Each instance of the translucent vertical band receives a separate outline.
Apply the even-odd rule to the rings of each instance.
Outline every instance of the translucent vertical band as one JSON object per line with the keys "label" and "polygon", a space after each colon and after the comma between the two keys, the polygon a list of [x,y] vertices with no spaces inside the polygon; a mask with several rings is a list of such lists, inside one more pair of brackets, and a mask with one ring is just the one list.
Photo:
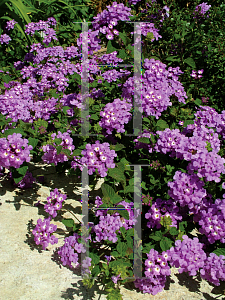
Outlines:
{"label": "translucent vertical band", "polygon": [[85,107],[85,109],[81,111],[81,134],[72,134],[75,136],[98,136],[98,134],[90,134],[89,131],[89,123],[90,125],[89,118],[89,84],[88,79],[89,75],[89,71],[88,50],[88,38],[89,40],[88,33],[88,23],[90,22],[73,22],[76,23],[82,23],[82,51],[81,76],[81,90],[82,102]]}

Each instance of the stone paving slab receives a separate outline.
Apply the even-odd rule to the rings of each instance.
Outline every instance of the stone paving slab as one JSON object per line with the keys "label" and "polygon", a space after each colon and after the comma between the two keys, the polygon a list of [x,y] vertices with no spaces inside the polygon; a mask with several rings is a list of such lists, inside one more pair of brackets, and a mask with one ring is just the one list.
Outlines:
{"label": "stone paving slab", "polygon": [[[34,207],[33,204],[40,200],[45,200],[53,189],[57,188],[64,192],[68,195],[67,202],[73,206],[77,217],[81,221],[80,209],[76,206],[81,206],[79,201],[80,187],[79,179],[70,179],[66,176],[59,175],[55,173],[54,167],[43,168],[33,172],[34,176],[45,173],[45,184],[35,184],[33,189],[23,190],[13,187],[7,179],[0,179],[0,300],[59,300],[63,299],[106,300],[106,295],[102,291],[103,287],[96,284],[90,289],[86,289],[82,284],[80,273],[80,269],[72,271],[68,268],[61,265],[55,251],[59,247],[63,245],[63,238],[59,239],[58,245],[50,245],[45,252],[41,247],[36,245],[31,232],[35,226],[38,219],[43,218],[48,216],[45,212],[42,207]],[[164,291],[154,296],[136,291],[132,283],[126,284],[126,288],[122,287],[121,291],[124,300],[140,300],[144,299],[167,300],[199,300],[204,299],[211,300],[218,299],[225,300],[225,296],[217,296],[223,293],[225,286],[224,282],[217,288],[198,277],[190,277],[187,273],[179,274],[177,268],[172,268],[172,273],[171,278],[168,278]],[[54,222],[58,227],[57,234],[55,234],[58,238],[62,237],[62,232],[67,229],[58,219]],[[66,213],[63,217],[70,217],[70,213]]]}

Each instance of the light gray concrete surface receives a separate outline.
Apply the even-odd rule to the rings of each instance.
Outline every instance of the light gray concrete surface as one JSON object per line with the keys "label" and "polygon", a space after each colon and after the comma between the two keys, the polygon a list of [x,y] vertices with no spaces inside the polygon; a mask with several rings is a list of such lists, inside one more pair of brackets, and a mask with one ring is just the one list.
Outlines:
{"label": "light gray concrete surface", "polygon": [[[34,188],[22,191],[12,186],[8,180],[0,179],[0,300],[42,300],[81,299],[106,300],[106,295],[101,291],[103,286],[94,285],[91,289],[87,290],[82,284],[80,273],[80,269],[72,271],[68,268],[64,267],[60,264],[55,251],[58,247],[63,245],[62,232],[67,229],[58,219],[54,222],[58,227],[56,236],[60,238],[57,245],[50,245],[45,252],[41,247],[36,245],[31,232],[39,218],[43,218],[48,216],[42,207],[34,207],[33,204],[40,200],[46,200],[50,193],[55,187],[65,192],[68,196],[67,202],[74,210],[74,211],[81,221],[80,209],[76,208],[81,205],[79,201],[79,189],[80,185],[79,180],[69,179],[65,176],[57,175],[54,167],[46,167],[33,172],[34,176],[38,174],[45,174],[46,181],[43,185],[35,184]],[[168,279],[164,291],[154,296],[137,292],[132,284],[126,285],[126,288],[122,287],[121,291],[124,300],[140,300],[144,299],[169,300],[196,300],[205,299],[209,300],[220,299],[225,299],[225,296],[218,296],[225,288],[224,281],[219,287],[215,287],[207,282],[198,277],[191,278],[185,273],[179,274],[176,268],[172,268],[172,277]],[[71,217],[68,211],[63,217]],[[29,165],[34,168],[35,166],[31,164]]]}

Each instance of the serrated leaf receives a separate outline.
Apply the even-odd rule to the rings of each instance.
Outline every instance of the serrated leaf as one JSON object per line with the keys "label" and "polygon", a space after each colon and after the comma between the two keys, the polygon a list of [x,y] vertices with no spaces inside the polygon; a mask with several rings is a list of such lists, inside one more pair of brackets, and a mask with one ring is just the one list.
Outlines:
{"label": "serrated leaf", "polygon": [[145,253],[149,253],[151,249],[154,249],[154,245],[153,245],[150,243],[146,244],[145,245],[143,248],[142,252]]}
{"label": "serrated leaf", "polygon": [[126,209],[124,210],[120,210],[118,211],[121,216],[125,219],[129,220],[129,214],[127,210]]}
{"label": "serrated leaf", "polygon": [[179,231],[174,227],[171,227],[169,231],[170,234],[173,235],[178,235]]}
{"label": "serrated leaf", "polygon": [[123,200],[122,197],[115,193],[110,199],[110,201],[112,204],[116,204],[122,201]]}
{"label": "serrated leaf", "polygon": [[121,242],[119,243],[118,243],[116,248],[118,252],[121,256],[124,256],[128,247],[126,243],[122,242]]}
{"label": "serrated leaf", "polygon": [[124,174],[121,170],[122,169],[116,168],[110,168],[108,172],[108,175],[113,178],[117,180],[119,182],[124,182],[124,183],[126,182],[126,178]]}
{"label": "serrated leaf", "polygon": [[154,233],[156,234],[149,235],[149,238],[155,240],[156,241],[160,241],[162,238],[163,237],[162,232],[158,231],[156,232]]}
{"label": "serrated leaf", "polygon": [[138,139],[138,142],[145,143],[149,144],[150,143],[149,138],[145,137],[142,137]]}
{"label": "serrated leaf", "polygon": [[121,228],[120,226],[120,231],[124,239],[125,237],[126,229],[122,226]]}
{"label": "serrated leaf", "polygon": [[107,184],[105,183],[104,182],[101,186],[101,189],[104,196],[107,197],[112,198],[115,194],[115,192],[113,188]]}
{"label": "serrated leaf", "polygon": [[160,242],[160,246],[162,250],[162,251],[166,251],[170,249],[172,246],[172,241],[166,237],[163,237],[161,241]]}
{"label": "serrated leaf", "polygon": [[215,249],[212,253],[214,253],[218,256],[222,255],[225,256],[225,248],[219,248]]}
{"label": "serrated leaf", "polygon": [[111,254],[111,256],[115,257],[119,257],[121,255],[116,251],[112,251]]}
{"label": "serrated leaf", "polygon": [[92,252],[91,253],[90,251],[89,256],[92,260],[91,262],[96,265],[97,264],[99,263],[100,259],[98,255]]}
{"label": "serrated leaf", "polygon": [[56,147],[57,153],[58,156],[61,152],[63,147],[62,145],[61,145]]}
{"label": "serrated leaf", "polygon": [[128,185],[130,186],[126,186],[124,189],[124,193],[131,193],[129,192],[133,193],[134,191],[134,186]]}
{"label": "serrated leaf", "polygon": [[98,115],[94,114],[93,115],[92,114],[90,118],[94,120],[98,120],[99,119]]}
{"label": "serrated leaf", "polygon": [[182,37],[178,34],[174,34],[174,36],[177,40],[181,38]]}
{"label": "serrated leaf", "polygon": [[167,122],[163,120],[161,120],[161,119],[157,121],[156,126],[157,126],[161,129],[165,129],[170,127],[169,126]]}
{"label": "serrated leaf", "polygon": [[33,150],[37,145],[39,141],[40,140],[30,137],[28,138],[29,144],[30,145],[33,147]]}

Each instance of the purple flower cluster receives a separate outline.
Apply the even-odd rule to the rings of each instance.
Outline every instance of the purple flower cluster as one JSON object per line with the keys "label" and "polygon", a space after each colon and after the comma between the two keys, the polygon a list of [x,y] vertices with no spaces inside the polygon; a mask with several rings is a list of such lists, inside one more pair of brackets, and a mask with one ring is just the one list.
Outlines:
{"label": "purple flower cluster", "polygon": [[48,46],[49,43],[54,39],[54,40],[58,40],[56,36],[56,33],[54,29],[52,28],[50,28],[50,26],[54,26],[58,23],[57,22],[53,17],[47,19],[47,21],[42,21],[41,19],[38,23],[34,23],[32,22],[26,25],[25,24],[26,28],[25,33],[32,36],[34,35],[35,31],[42,31],[44,36],[43,42]]}
{"label": "purple flower cluster", "polygon": [[[199,18],[204,16],[206,13],[211,7],[211,5],[207,5],[207,2],[204,2],[196,6],[195,10],[193,14],[194,14],[194,18],[193,16],[194,19],[199,19]],[[209,18],[209,14],[208,13],[207,18]]]}
{"label": "purple flower cluster", "polygon": [[95,30],[99,30],[101,33],[105,34],[107,39],[112,40],[114,37],[114,35],[119,35],[118,31],[114,29],[114,26],[116,26],[120,20],[123,21],[130,21],[129,16],[133,16],[130,13],[131,8],[126,7],[123,3],[112,2],[114,3],[110,6],[106,6],[108,10],[104,10],[99,14],[95,17],[93,17],[94,21],[92,23],[93,27]]}
{"label": "purple flower cluster", "polygon": [[151,141],[151,133],[154,137],[156,134],[152,132],[147,130],[148,129],[144,129],[143,131],[144,132],[139,135],[138,135],[137,139],[134,139],[135,145],[135,149],[147,149],[149,153],[152,153],[153,151],[153,145],[152,141],[150,144],[140,142],[139,139],[142,137],[146,137],[150,139]]}
{"label": "purple flower cluster", "polygon": [[63,202],[66,200],[67,196],[64,194],[60,194],[57,188],[54,191],[50,192],[50,197],[47,198],[47,204],[45,204],[44,208],[47,213],[49,213],[54,219],[57,215],[57,211],[61,209],[62,207]]}
{"label": "purple flower cluster", "polygon": [[[57,154],[56,144],[54,142],[53,145],[45,145],[40,148],[46,153],[42,156],[42,160],[48,164],[53,163],[57,166],[58,162],[63,162],[68,161],[68,159],[67,155],[63,154],[64,153]],[[62,146],[62,150],[65,149],[67,149],[71,151],[71,154],[69,155],[72,155],[73,151],[75,148],[75,146],[73,144],[73,139],[70,137],[68,132],[61,133],[59,130],[57,137],[57,138],[62,139],[62,141],[59,146]],[[56,138],[56,133],[53,133],[51,136],[53,140]]]}
{"label": "purple flower cluster", "polygon": [[161,228],[162,225],[160,223],[162,217],[170,217],[172,220],[172,224],[169,226],[174,227],[178,228],[177,227],[177,220],[181,221],[183,216],[179,213],[179,209],[172,199],[167,200],[163,200],[159,198],[157,198],[148,211],[145,215],[145,217],[148,221],[147,226],[148,228],[152,228],[156,227],[157,229]]}
{"label": "purple flower cluster", "polygon": [[[169,97],[173,95],[173,94],[177,97],[179,102],[185,103],[185,98],[188,98],[181,83],[178,80],[178,76],[182,73],[179,67],[175,68],[170,67],[166,70],[166,65],[157,60],[153,59],[145,59],[144,65],[145,71],[143,78],[131,77],[123,84],[122,93],[122,97],[128,99],[126,100],[132,102],[132,96],[134,96],[134,100],[143,106],[138,109],[142,112],[144,111],[148,116],[150,115],[154,116],[158,119],[163,111],[167,109],[167,107],[172,105]],[[134,94],[134,83],[135,85],[135,89],[139,92],[138,95]],[[141,93],[142,99],[139,99],[139,94]]]}
{"label": "purple flower cluster", "polygon": [[[148,32],[154,33],[153,34],[153,38],[151,40],[152,43],[155,39],[158,40],[158,38],[162,38],[162,36],[158,34],[159,29],[157,29],[154,27],[154,23],[143,23],[141,24],[136,26],[137,30],[133,32],[131,32],[131,34],[135,34],[133,33],[140,34],[146,36],[147,36]],[[135,45],[137,42],[136,40]]]}
{"label": "purple flower cluster", "polygon": [[10,43],[8,42],[12,40],[9,35],[5,34],[3,34],[0,36],[0,40],[1,44],[5,44],[3,43],[7,44]]}
{"label": "purple flower cluster", "polygon": [[[205,207],[202,207],[198,214],[199,215],[194,218],[194,220],[199,221],[198,222],[201,227],[199,230],[200,233],[205,235],[207,238],[210,244],[213,244],[215,241],[220,240],[222,244],[223,243],[225,242],[225,199],[222,200],[221,199],[217,199],[216,198],[215,203],[213,203],[209,201],[206,202]],[[222,196],[225,198],[225,194]]]}
{"label": "purple flower cluster", "polygon": [[9,30],[14,29],[14,25],[17,23],[19,22],[17,22],[13,19],[11,20],[6,22],[6,26],[5,29],[9,31]]}
{"label": "purple flower cluster", "polygon": [[44,250],[45,250],[50,242],[52,245],[58,243],[58,238],[51,234],[56,231],[58,225],[50,224],[50,217],[48,218],[43,220],[43,221],[40,219],[37,220],[37,224],[35,228],[32,232],[34,236],[34,240],[37,245],[41,244]]}
{"label": "purple flower cluster", "polygon": [[[84,51],[84,47],[87,47],[87,51],[89,51],[89,54],[92,55],[94,50],[95,51],[96,51],[101,49],[101,45],[99,44],[101,41],[102,40],[98,38],[99,30],[92,31],[90,28],[87,33],[86,31],[84,34],[84,37],[82,33],[80,34],[78,39],[77,40],[77,44],[79,48],[80,51]],[[86,42],[87,42],[85,46],[84,43]],[[83,46],[82,44],[83,42]]]}
{"label": "purple flower cluster", "polygon": [[116,230],[119,230],[123,225],[122,220],[121,222],[120,216],[116,216],[107,214],[106,216],[100,216],[100,219],[99,224],[93,226],[94,230],[94,231],[96,234],[95,242],[99,242],[102,240],[108,240],[113,242],[114,243],[118,240],[116,232]]}
{"label": "purple flower cluster", "polygon": [[159,137],[154,147],[154,149],[156,152],[160,152],[164,154],[171,152],[170,156],[172,157],[176,156],[176,155],[182,159],[183,159],[182,155],[179,155],[179,153],[177,153],[177,149],[179,149],[179,145],[187,143],[188,139],[188,138],[181,134],[179,130],[180,129],[171,129],[167,128],[163,131],[159,131],[155,132],[159,135]]}
{"label": "purple flower cluster", "polygon": [[19,133],[13,133],[12,135],[8,135],[7,138],[0,138],[0,163],[2,167],[8,168],[10,167],[19,168],[25,161],[28,162],[31,160],[30,155],[30,151],[34,148],[30,145],[28,145],[28,140],[26,139],[22,139],[22,135]]}
{"label": "purple flower cluster", "polygon": [[166,251],[162,252],[162,254],[159,254],[157,250],[151,249],[148,255],[146,256],[148,257],[145,262],[145,274],[146,278],[142,279],[136,279],[134,282],[136,288],[140,288],[138,289],[144,292],[142,293],[148,293],[154,295],[162,291],[165,286],[166,281],[166,277],[170,275],[171,273],[170,267],[168,265],[168,259],[169,257]]}
{"label": "purple flower cluster", "polygon": [[225,263],[224,265],[225,256],[222,255],[218,256],[214,253],[210,253],[210,255],[205,262],[204,266],[200,271],[200,275],[203,279],[208,281],[212,283],[217,286],[221,285],[220,284],[220,280],[225,281]]}
{"label": "purple flower cluster", "polygon": [[202,249],[203,245],[202,243],[199,243],[199,239],[195,238],[191,239],[187,235],[183,235],[183,241],[179,240],[175,240],[175,247],[170,248],[167,253],[168,253],[169,257],[169,261],[171,265],[177,268],[179,268],[179,273],[185,272],[189,272],[189,276],[194,276],[198,273],[197,272],[199,269],[204,267],[205,261],[207,259],[206,254]]}
{"label": "purple flower cluster", "polygon": [[16,184],[13,179],[12,174],[12,172],[9,172],[9,177],[12,181],[14,186],[18,187],[22,189],[25,189],[32,188],[33,183],[36,182],[36,178],[34,178],[31,172],[27,171],[27,172],[23,178],[20,182]]}
{"label": "purple flower cluster", "polygon": [[188,208],[191,209],[196,205],[200,204],[202,200],[206,195],[206,190],[202,187],[204,186],[204,182],[200,180],[196,174],[189,175],[181,172],[177,170],[173,178],[175,180],[172,182],[168,182],[167,184],[170,188],[168,191],[168,195],[175,200],[180,203],[181,207],[188,205]]}
{"label": "purple flower cluster", "polygon": [[131,110],[132,106],[132,104],[126,102],[126,100],[121,100],[118,98],[111,103],[107,103],[103,111],[100,112],[100,116],[102,117],[101,121],[99,121],[99,125],[103,128],[106,128],[108,134],[112,134],[112,130],[116,129],[117,133],[122,132],[120,133],[125,133],[124,124],[128,123],[132,116],[132,115],[129,111]]}
{"label": "purple flower cluster", "polygon": [[204,70],[202,69],[200,70],[198,70],[198,74],[197,75],[196,71],[192,70],[192,72],[190,76],[196,79],[199,78],[203,77],[202,76],[201,74],[203,74]]}
{"label": "purple flower cluster", "polygon": [[[78,238],[82,237],[76,233],[74,233],[73,236],[66,237],[64,240],[64,245],[58,250],[58,254],[62,262],[63,266],[68,266],[71,268],[79,266],[78,259],[78,253],[85,253],[86,251],[84,245],[78,242]],[[73,267],[72,263],[76,264]],[[76,252],[73,251],[75,250]]]}
{"label": "purple flower cluster", "polygon": [[129,71],[120,69],[120,71],[118,71],[114,69],[113,70],[109,70],[105,72],[102,74],[101,75],[105,81],[106,79],[110,84],[112,81],[116,81],[124,76],[128,75],[132,72]]}
{"label": "purple flower cluster", "polygon": [[117,155],[114,150],[110,150],[110,145],[106,142],[102,144],[97,140],[94,144],[86,144],[86,149],[81,152],[82,155],[85,155],[80,159],[79,160],[79,164],[75,161],[77,161],[77,157],[74,157],[74,161],[71,162],[71,167],[75,169],[79,167],[81,171],[85,168],[81,165],[87,166],[88,168],[88,174],[91,176],[97,167],[99,173],[101,177],[103,177],[107,176],[107,172],[108,168],[115,168],[115,164],[113,161],[114,159]]}
{"label": "purple flower cluster", "polygon": [[[117,204],[118,205],[123,205],[126,210],[127,210],[129,214],[129,218],[128,220],[123,218],[121,219],[122,225],[126,230],[127,230],[134,227],[132,226],[135,225],[137,221],[136,219],[137,217],[140,213],[140,209],[134,209],[134,203],[132,202],[129,203],[124,200]],[[95,211],[95,217],[102,216],[106,217],[108,210],[109,209],[105,209],[103,210],[100,209]],[[95,204],[96,208],[99,208],[100,205],[103,204],[102,199],[98,196],[96,196],[95,200]],[[112,215],[114,216],[119,216],[121,215],[117,212]]]}
{"label": "purple flower cluster", "polygon": [[201,152],[199,155],[198,159],[194,160],[193,160],[188,164],[187,169],[189,174],[193,174],[195,170],[196,172],[197,170],[197,176],[200,178],[204,178],[205,181],[212,181],[219,182],[222,180],[220,179],[221,173],[225,175],[225,168],[224,163],[225,165],[225,159],[223,158],[219,155],[215,153],[211,152]]}

